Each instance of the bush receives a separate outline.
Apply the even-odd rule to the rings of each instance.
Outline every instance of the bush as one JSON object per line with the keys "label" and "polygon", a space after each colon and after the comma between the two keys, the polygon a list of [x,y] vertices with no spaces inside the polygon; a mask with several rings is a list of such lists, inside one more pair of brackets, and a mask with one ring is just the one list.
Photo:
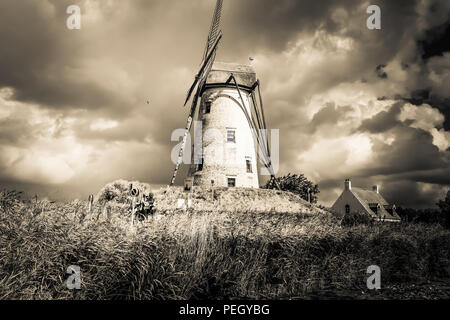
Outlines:
{"label": "bush", "polygon": [[117,180],[104,186],[96,196],[97,201],[101,204],[104,204],[111,201],[122,204],[127,204],[131,203],[132,197],[130,191],[130,184],[137,188],[144,193],[151,193],[151,189],[149,184],[143,183],[136,181]]}
{"label": "bush", "polygon": [[441,213],[441,219],[442,223],[446,228],[450,228],[450,190],[448,190],[446,196],[447,197],[443,200],[440,200],[437,204],[440,209]]}
{"label": "bush", "polygon": [[320,192],[317,184],[314,184],[310,181],[302,174],[299,175],[295,174],[291,175],[290,173],[286,176],[276,178],[272,177],[266,184],[263,188],[268,189],[278,189],[278,187],[282,190],[291,192],[300,196],[304,200],[308,201],[308,195],[310,198],[310,203],[317,203],[317,197],[316,195]]}
{"label": "bush", "polygon": [[361,224],[365,225],[369,225],[373,224],[373,220],[369,215],[353,212],[355,213],[348,213],[343,216],[341,223],[342,226],[356,226]]}

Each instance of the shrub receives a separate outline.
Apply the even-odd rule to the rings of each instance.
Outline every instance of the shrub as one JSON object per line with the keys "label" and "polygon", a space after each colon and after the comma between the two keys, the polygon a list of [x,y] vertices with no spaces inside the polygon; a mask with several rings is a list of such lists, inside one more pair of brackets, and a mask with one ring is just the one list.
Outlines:
{"label": "shrub", "polygon": [[362,224],[365,225],[371,225],[373,222],[373,220],[369,215],[355,212],[351,212],[353,213],[348,213],[344,215],[341,221],[341,225],[344,226],[354,226]]}
{"label": "shrub", "polygon": [[96,196],[97,201],[101,204],[104,204],[111,201],[122,204],[126,204],[131,202],[130,185],[131,184],[135,187],[140,188],[141,192],[148,193],[152,191],[149,184],[143,183],[135,181],[132,182],[124,180],[117,180],[104,186]]}
{"label": "shrub", "polygon": [[442,223],[446,228],[450,228],[450,190],[448,190],[446,196],[447,197],[443,200],[440,200],[437,204],[440,209],[442,218]]}
{"label": "shrub", "polygon": [[268,189],[278,189],[278,187],[282,190],[291,192],[300,196],[304,200],[308,201],[308,192],[309,194],[311,203],[317,203],[317,197],[316,195],[320,192],[317,184],[314,184],[310,181],[302,174],[299,175],[295,174],[291,175],[290,172],[288,175],[276,178],[272,177],[266,184],[263,188]]}

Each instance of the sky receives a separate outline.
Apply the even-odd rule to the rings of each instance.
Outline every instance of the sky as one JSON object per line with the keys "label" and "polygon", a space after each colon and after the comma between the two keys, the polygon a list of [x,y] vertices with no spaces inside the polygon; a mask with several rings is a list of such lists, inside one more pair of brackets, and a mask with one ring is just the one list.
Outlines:
{"label": "sky", "polygon": [[[358,1],[354,0],[224,0],[222,23],[223,36],[216,59],[224,62],[249,63],[249,56],[260,80],[268,128],[280,129],[280,167],[277,174],[302,173],[320,186],[319,203],[330,206],[342,191],[344,179],[351,178],[354,186],[369,188],[377,183],[382,194],[390,203],[417,208],[433,207],[445,195],[450,183],[450,4],[447,0]],[[186,93],[200,64],[215,2],[211,0],[101,0],[47,0],[33,1],[1,0],[0,6],[0,189],[13,188],[57,200],[86,197],[97,192],[103,185],[116,179],[139,180],[157,187],[169,184],[174,166],[170,159],[172,150],[178,142],[171,142],[171,131],[184,127],[188,111],[183,105]],[[377,4],[381,10],[381,30],[369,30],[366,26],[367,6]],[[65,11],[70,4],[81,7],[81,30],[69,30],[65,24],[69,16]],[[176,182],[181,184],[186,171],[184,167]]]}

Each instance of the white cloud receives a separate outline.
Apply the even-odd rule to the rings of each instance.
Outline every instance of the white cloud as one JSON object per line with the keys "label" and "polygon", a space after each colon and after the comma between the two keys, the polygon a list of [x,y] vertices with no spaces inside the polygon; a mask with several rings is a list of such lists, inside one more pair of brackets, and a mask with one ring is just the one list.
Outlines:
{"label": "white cloud", "polygon": [[416,106],[408,103],[403,106],[400,114],[397,118],[401,121],[410,120],[415,120],[410,126],[414,128],[419,128],[424,130],[429,131],[437,126],[441,126],[445,119],[444,115],[443,115],[436,109],[427,104],[424,104],[420,106]]}
{"label": "white cloud", "polygon": [[450,146],[450,132],[448,132],[443,129],[437,130],[436,128],[432,128],[430,131],[433,137],[433,144],[437,146],[438,147],[440,151],[444,151],[448,149]]}
{"label": "white cloud", "polygon": [[6,168],[5,174],[8,178],[24,182],[39,184],[58,184],[66,182],[74,176],[76,172],[85,166],[87,162],[90,148],[76,143],[73,138],[69,137],[61,139],[54,139],[47,137],[45,138],[36,140],[32,145],[27,148],[22,148],[7,146],[0,146],[1,153],[3,154],[2,161]]}
{"label": "white cloud", "polygon": [[427,104],[424,104],[420,106],[416,106],[409,104],[405,104],[402,108],[402,110],[398,118],[400,121],[411,120],[415,121],[409,126],[414,128],[418,128],[426,131],[430,133],[433,137],[433,144],[438,147],[440,151],[445,151],[450,145],[450,132],[444,131],[446,130],[442,128],[438,130],[436,127],[441,127],[445,119],[444,115],[438,110],[434,108]]}
{"label": "white cloud", "polygon": [[296,166],[309,177],[316,181],[331,179],[336,179],[342,176],[350,176],[362,168],[371,161],[372,153],[372,144],[369,137],[362,134],[357,134],[344,137],[317,140],[310,149],[300,154],[298,157]]}
{"label": "white cloud", "polygon": [[96,131],[103,131],[109,129],[114,128],[118,126],[118,122],[117,121],[101,119],[100,119],[93,121],[90,126],[90,129]]}

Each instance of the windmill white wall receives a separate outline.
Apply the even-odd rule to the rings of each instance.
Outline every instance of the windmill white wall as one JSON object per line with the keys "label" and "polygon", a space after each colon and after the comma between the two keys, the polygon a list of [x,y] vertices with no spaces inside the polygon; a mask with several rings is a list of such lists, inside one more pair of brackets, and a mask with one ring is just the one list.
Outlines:
{"label": "windmill white wall", "polygon": [[[237,89],[230,84],[225,83],[231,74],[235,75],[239,85],[244,105],[249,115],[251,114],[250,94],[245,89],[256,77],[250,66],[245,66],[216,63],[207,82],[206,88],[202,94],[199,111],[199,121],[202,121],[202,129],[203,139],[202,143],[203,157],[203,165],[191,165],[188,177],[193,177],[193,186],[211,186],[213,180],[214,186],[223,187],[229,186],[228,178],[235,179],[235,187],[259,188],[255,142],[248,122],[244,112],[241,108],[241,98]],[[227,139],[233,130],[235,135],[235,142],[231,142]]]}

